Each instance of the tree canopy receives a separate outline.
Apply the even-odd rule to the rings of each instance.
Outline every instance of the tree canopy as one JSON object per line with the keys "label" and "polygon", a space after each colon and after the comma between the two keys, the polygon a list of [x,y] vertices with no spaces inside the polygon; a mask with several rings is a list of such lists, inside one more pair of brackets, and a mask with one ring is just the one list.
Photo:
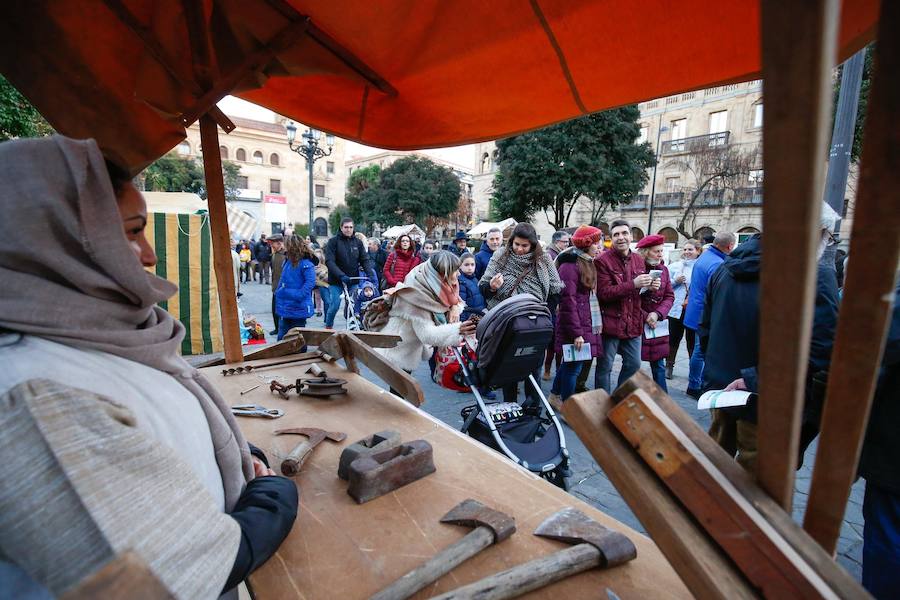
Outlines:
{"label": "tree canopy", "polygon": [[647,180],[646,169],[654,165],[655,158],[648,143],[635,144],[640,132],[637,122],[640,110],[634,105],[589,115],[534,131],[498,141],[498,172],[494,181],[494,194],[492,200],[492,217],[498,220],[510,217],[526,222],[536,213],[543,211],[549,223],[557,229],[567,227],[572,212],[580,197],[586,197],[591,205],[592,217],[596,218],[606,206],[613,206],[631,199],[642,189]]}
{"label": "tree canopy", "polygon": [[351,217],[361,225],[366,223],[370,224],[363,211],[363,195],[368,190],[378,186],[380,180],[381,166],[374,164],[369,166],[357,169],[350,174],[347,181],[347,189],[345,197],[346,206]]}
{"label": "tree canopy", "polygon": [[38,111],[33,107],[29,101],[16,90],[4,77],[0,76],[0,141],[19,138],[34,137],[49,135],[53,133],[53,129]]}
{"label": "tree canopy", "polygon": [[[207,198],[206,186],[203,166],[194,158],[180,156],[174,153],[169,153],[158,159],[144,170],[139,176],[143,182],[144,191],[186,192],[197,193],[203,200]],[[240,171],[240,167],[231,161],[222,161],[226,200],[232,201],[239,197],[238,189],[238,178]]]}
{"label": "tree canopy", "polygon": [[351,216],[362,223],[386,226],[414,223],[424,223],[428,217],[446,218],[457,209],[460,197],[460,182],[452,170],[423,157],[415,156],[405,156],[379,172],[362,169],[351,174],[351,179],[359,173],[361,174],[352,182],[359,190],[350,189],[347,202]]}

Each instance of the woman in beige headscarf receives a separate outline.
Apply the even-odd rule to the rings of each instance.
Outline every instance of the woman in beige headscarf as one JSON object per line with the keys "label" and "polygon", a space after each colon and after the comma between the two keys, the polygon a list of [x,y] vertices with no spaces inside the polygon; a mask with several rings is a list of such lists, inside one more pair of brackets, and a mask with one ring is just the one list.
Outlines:
{"label": "woman in beige headscarf", "polygon": [[177,354],[185,328],[156,304],[176,293],[176,286],[145,271],[157,261],[144,235],[146,205],[125,172],[105,162],[95,142],[56,137],[0,143],[0,279],[0,363],[0,480],[0,557],[13,562],[32,579],[58,595],[124,550],[134,551],[175,597],[212,598],[231,589],[275,551],[296,518],[297,490],[291,481],[278,477],[251,453],[225,402],[215,389]]}

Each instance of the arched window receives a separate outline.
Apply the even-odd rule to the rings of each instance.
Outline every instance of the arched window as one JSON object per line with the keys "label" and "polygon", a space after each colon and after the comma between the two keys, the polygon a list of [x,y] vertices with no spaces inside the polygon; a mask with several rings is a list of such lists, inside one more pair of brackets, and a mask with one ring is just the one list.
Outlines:
{"label": "arched window", "polygon": [[658,232],[658,234],[663,235],[666,243],[673,243],[673,244],[678,242],[678,232],[674,229],[670,227],[662,227]]}
{"label": "arched window", "polygon": [[704,237],[713,236],[715,235],[715,230],[708,226],[704,226],[695,231],[694,238],[699,240],[703,242]]}
{"label": "arched window", "polygon": [[490,155],[486,152],[481,156],[480,168],[479,172],[483,174],[484,173],[489,172],[490,168]]}
{"label": "arched window", "polygon": [[190,155],[191,151],[191,146],[187,141],[183,141],[176,147],[178,155]]}
{"label": "arched window", "polygon": [[326,237],[328,234],[328,223],[323,217],[319,217],[314,220],[313,228],[314,234],[318,237]]}
{"label": "arched window", "polygon": [[605,222],[600,222],[597,226],[603,233],[605,239],[609,239],[610,235],[609,225]]}
{"label": "arched window", "polygon": [[260,151],[255,151],[253,154],[253,162],[257,164],[263,164],[264,160],[263,153]]}
{"label": "arched window", "polygon": [[269,160],[270,164],[274,166],[279,166],[280,164],[280,158],[278,154],[276,153],[272,153]]}
{"label": "arched window", "polygon": [[499,149],[495,149],[492,154],[492,156],[490,166],[490,170],[492,171],[496,169],[499,156]]}
{"label": "arched window", "polygon": [[239,148],[236,152],[236,160],[244,162],[246,162],[247,158],[246,156],[246,152],[243,148]]}
{"label": "arched window", "polygon": [[228,148],[224,146],[220,146],[220,158],[226,161],[229,157],[229,153]]}
{"label": "arched window", "polygon": [[644,236],[644,233],[640,228],[636,227],[632,227],[632,231],[633,241],[637,242],[637,241],[641,240]]}

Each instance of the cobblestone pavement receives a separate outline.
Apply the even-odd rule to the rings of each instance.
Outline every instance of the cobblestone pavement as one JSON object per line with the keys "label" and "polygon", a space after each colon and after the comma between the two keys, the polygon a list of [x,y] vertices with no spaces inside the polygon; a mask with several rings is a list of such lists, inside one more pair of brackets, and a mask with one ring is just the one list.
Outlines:
{"label": "cobblestone pavement", "polygon": [[[572,430],[564,425],[571,454],[572,475],[569,492],[636,530],[646,533],[643,527]],[[853,486],[838,544],[838,561],[857,579],[861,579],[861,560],[863,524],[862,507],[864,485],[861,479]],[[423,363],[413,374],[417,379],[425,392],[426,401],[421,408],[456,429],[462,425],[460,409],[474,402],[473,396],[447,390],[432,383],[427,364]],[[688,357],[683,345],[677,357],[673,379],[668,382],[671,397],[706,430],[709,424],[709,412],[696,410],[696,401],[684,394],[687,384]],[[268,332],[273,327],[270,286],[254,283],[242,284],[243,295],[239,300],[239,306],[247,313],[256,316]],[[795,486],[793,517],[800,523],[807,503],[816,446],[815,442],[807,451],[802,468],[798,471]],[[322,317],[313,317],[308,324],[312,327],[323,327],[324,323]],[[339,312],[335,325],[337,329],[343,328],[344,322]],[[381,381],[370,372],[365,376],[377,384]],[[549,394],[549,382],[545,380],[542,384],[545,394]],[[613,376],[618,372],[618,360]]]}

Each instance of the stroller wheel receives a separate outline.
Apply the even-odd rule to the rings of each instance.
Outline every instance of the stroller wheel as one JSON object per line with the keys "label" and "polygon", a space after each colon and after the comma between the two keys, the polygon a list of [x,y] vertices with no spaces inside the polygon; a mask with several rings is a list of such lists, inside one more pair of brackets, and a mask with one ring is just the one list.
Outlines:
{"label": "stroller wheel", "polygon": [[569,491],[568,478],[563,475],[562,469],[558,467],[559,468],[541,474],[540,476],[549,482],[565,491]]}

